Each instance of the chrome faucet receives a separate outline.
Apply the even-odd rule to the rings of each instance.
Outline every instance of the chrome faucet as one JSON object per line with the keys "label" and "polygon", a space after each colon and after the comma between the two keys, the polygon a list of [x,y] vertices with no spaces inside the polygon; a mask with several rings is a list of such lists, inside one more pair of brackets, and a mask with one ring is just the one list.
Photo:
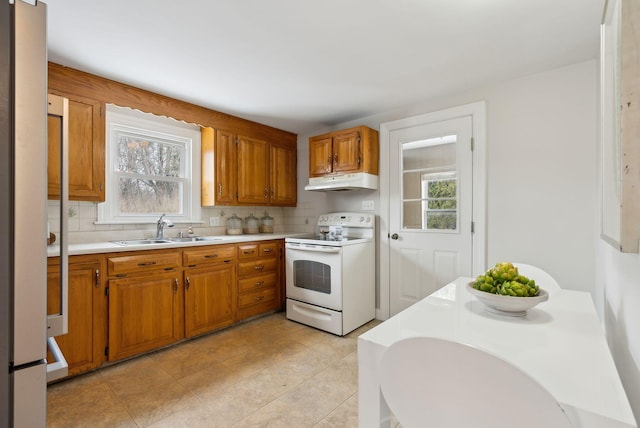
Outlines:
{"label": "chrome faucet", "polygon": [[157,222],[157,232],[156,239],[161,239],[163,238],[164,228],[165,226],[170,227],[174,227],[174,225],[167,217],[166,219],[166,214],[163,213],[159,218]]}

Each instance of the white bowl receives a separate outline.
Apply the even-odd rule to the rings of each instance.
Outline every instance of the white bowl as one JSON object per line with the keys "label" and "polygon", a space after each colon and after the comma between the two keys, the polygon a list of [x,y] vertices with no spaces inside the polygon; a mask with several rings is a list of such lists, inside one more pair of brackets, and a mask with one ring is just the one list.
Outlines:
{"label": "white bowl", "polygon": [[468,291],[484,304],[488,311],[504,315],[513,316],[525,316],[527,310],[532,308],[540,303],[548,300],[549,296],[547,291],[540,289],[538,296],[526,297],[518,297],[495,294],[473,288],[472,283],[468,283],[467,286]]}

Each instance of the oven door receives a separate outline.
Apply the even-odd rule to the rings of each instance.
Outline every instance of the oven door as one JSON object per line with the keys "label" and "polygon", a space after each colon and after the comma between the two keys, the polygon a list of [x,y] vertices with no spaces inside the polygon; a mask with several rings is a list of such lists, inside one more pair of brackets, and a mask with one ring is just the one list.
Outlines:
{"label": "oven door", "polygon": [[295,243],[286,243],[286,289],[288,298],[339,311],[342,311],[342,248],[338,246],[329,246]]}

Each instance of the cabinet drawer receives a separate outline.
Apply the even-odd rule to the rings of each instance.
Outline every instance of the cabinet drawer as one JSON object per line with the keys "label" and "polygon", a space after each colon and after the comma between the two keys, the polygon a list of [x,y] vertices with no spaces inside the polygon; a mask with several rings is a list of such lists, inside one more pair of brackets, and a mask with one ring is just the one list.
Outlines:
{"label": "cabinet drawer", "polygon": [[241,259],[254,258],[259,256],[259,248],[258,244],[245,244],[241,245],[238,245],[238,258]]}
{"label": "cabinet drawer", "polygon": [[265,258],[247,262],[240,262],[238,265],[238,276],[247,276],[257,274],[264,272],[277,272],[278,260],[275,258]]}
{"label": "cabinet drawer", "polygon": [[260,244],[259,247],[259,255],[262,256],[271,256],[277,254],[278,244],[277,242],[271,242],[269,243]]}
{"label": "cabinet drawer", "polygon": [[185,250],[183,253],[183,264],[187,267],[195,267],[202,264],[206,264],[226,262],[235,260],[236,256],[235,246],[231,245],[227,246],[221,245],[209,246],[201,249]]}
{"label": "cabinet drawer", "polygon": [[276,273],[271,273],[263,275],[255,276],[248,278],[242,279],[238,281],[240,293],[253,291],[254,290],[270,287],[274,288],[276,284]]}
{"label": "cabinet drawer", "polygon": [[259,291],[248,293],[244,293],[239,296],[239,308],[241,309],[250,306],[260,304],[264,304],[273,302],[276,298],[276,292],[274,288],[268,288]]}
{"label": "cabinet drawer", "polygon": [[111,257],[107,258],[108,272],[108,276],[124,276],[133,273],[139,273],[154,270],[168,270],[180,267],[179,252],[170,252],[162,253],[154,252],[144,254],[126,255]]}

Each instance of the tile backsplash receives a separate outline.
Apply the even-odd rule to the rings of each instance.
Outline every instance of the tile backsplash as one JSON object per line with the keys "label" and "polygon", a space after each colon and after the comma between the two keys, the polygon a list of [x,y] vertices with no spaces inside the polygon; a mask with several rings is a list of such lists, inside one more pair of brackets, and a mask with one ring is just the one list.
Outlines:
{"label": "tile backsplash", "polygon": [[[221,235],[226,234],[226,223],[228,218],[235,214],[243,219],[252,213],[259,218],[263,216],[266,211],[274,220],[274,233],[314,233],[318,215],[309,203],[303,203],[294,208],[276,207],[236,207],[232,206],[202,207],[201,212],[202,223],[181,223],[170,229],[165,230],[165,236],[173,237],[178,235],[180,231],[186,232],[188,228],[192,227],[195,234],[200,236]],[[136,224],[95,224],[97,216],[97,202],[88,202],[68,201],[68,213],[69,241],[72,244],[100,242],[116,240],[149,238],[155,236],[156,230],[156,223]],[[57,235],[59,231],[60,205],[59,201],[48,200],[48,215],[50,227],[50,231]],[[209,227],[209,217],[220,217],[220,226]]]}

